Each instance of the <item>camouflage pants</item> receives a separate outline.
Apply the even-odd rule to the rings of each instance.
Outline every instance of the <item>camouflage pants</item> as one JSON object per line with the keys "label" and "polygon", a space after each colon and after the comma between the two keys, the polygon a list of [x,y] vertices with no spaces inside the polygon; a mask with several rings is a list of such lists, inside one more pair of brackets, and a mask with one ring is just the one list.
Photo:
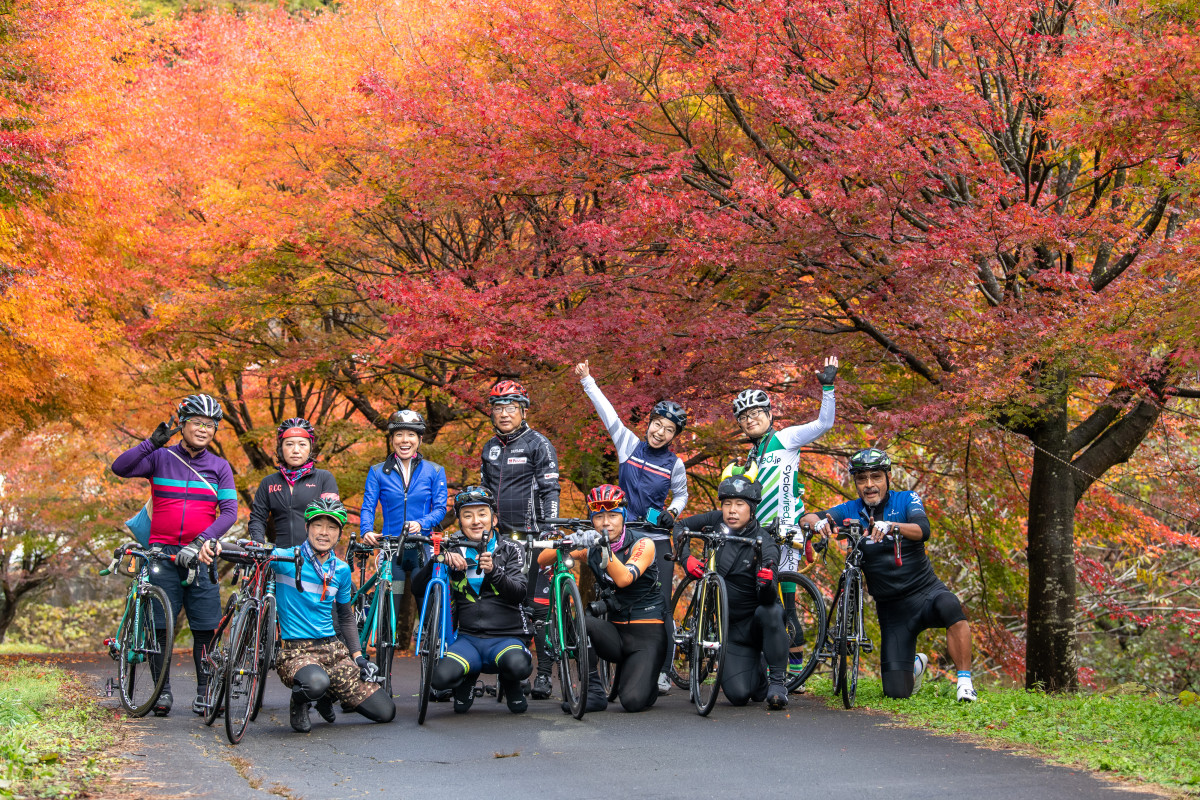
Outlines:
{"label": "camouflage pants", "polygon": [[349,709],[355,708],[380,688],[379,684],[360,680],[360,669],[351,657],[344,643],[339,640],[284,640],[277,664],[277,671],[283,683],[291,689],[298,670],[310,665],[320,666],[329,675],[330,689]]}

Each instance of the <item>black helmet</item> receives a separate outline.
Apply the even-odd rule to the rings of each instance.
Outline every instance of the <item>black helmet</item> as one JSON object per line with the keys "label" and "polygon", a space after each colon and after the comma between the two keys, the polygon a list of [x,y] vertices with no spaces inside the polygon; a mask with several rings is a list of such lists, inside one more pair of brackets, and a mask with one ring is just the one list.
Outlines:
{"label": "black helmet", "polygon": [[673,423],[676,428],[676,434],[683,432],[687,422],[687,414],[683,407],[673,401],[667,400],[662,400],[655,404],[651,412],[652,416],[659,416]]}
{"label": "black helmet", "polygon": [[848,466],[851,475],[869,471],[881,471],[887,473],[891,470],[892,462],[885,452],[876,448],[868,448],[858,452],[850,458]]}
{"label": "black helmet", "polygon": [[426,432],[426,423],[424,417],[418,412],[408,409],[404,409],[396,412],[390,417],[386,432],[389,437],[395,432],[401,430],[408,430],[413,431],[423,436]]}
{"label": "black helmet", "polygon": [[493,513],[497,513],[497,504],[495,496],[489,489],[476,485],[472,485],[463,488],[453,498],[455,516],[459,514],[460,510],[466,507],[476,505],[487,505],[492,509]]}
{"label": "black helmet", "polygon": [[315,456],[317,449],[317,436],[314,428],[305,418],[295,417],[284,420],[277,426],[276,435],[276,454],[279,461],[283,462],[282,443],[284,439],[296,436],[307,436],[311,441],[310,457]]}
{"label": "black helmet", "polygon": [[204,394],[195,394],[187,397],[179,406],[177,412],[178,419],[181,423],[192,417],[206,417],[218,422],[223,418],[223,412],[220,403],[210,395]]}
{"label": "black helmet", "polygon": [[328,517],[332,519],[338,524],[339,530],[345,526],[348,516],[347,510],[340,499],[332,497],[319,497],[307,506],[304,513],[306,524],[319,517]]}
{"label": "black helmet", "polygon": [[752,514],[756,512],[761,499],[761,485],[755,480],[749,480],[744,476],[737,475],[728,477],[721,481],[718,488],[718,502],[728,499],[742,499],[750,505]]}

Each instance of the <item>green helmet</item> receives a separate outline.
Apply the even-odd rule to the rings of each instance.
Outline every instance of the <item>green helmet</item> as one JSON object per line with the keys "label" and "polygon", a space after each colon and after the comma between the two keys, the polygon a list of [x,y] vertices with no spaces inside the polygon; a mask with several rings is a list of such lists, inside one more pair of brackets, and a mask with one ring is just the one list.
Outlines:
{"label": "green helmet", "polygon": [[304,513],[306,524],[321,516],[332,518],[338,524],[339,530],[346,525],[348,516],[346,508],[338,498],[320,497],[307,506]]}
{"label": "green helmet", "polygon": [[851,475],[871,471],[890,472],[892,465],[891,459],[885,452],[876,448],[870,448],[859,451],[850,458],[848,467]]}

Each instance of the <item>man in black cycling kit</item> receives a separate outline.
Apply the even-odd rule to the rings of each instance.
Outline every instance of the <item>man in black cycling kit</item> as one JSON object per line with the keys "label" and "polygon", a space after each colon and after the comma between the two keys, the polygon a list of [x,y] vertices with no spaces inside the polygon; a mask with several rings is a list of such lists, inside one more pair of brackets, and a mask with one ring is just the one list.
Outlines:
{"label": "man in black cycling kit", "polygon": [[[807,514],[801,521],[825,532],[847,519],[858,519],[869,534],[862,543],[862,566],[868,589],[875,600],[880,626],[881,681],[885,696],[905,699],[919,690],[929,659],[916,651],[917,636],[928,628],[946,628],[949,654],[957,668],[957,700],[972,703],[977,697],[971,674],[972,648],[970,627],[959,599],[937,578],[924,549],[932,531],[921,498],[916,492],[890,490],[891,459],[882,451],[872,447],[855,454],[848,464],[860,498],[840,504],[820,514]],[[898,542],[901,563],[896,565],[895,554]]]}
{"label": "man in black cycling kit", "polygon": [[[558,459],[555,449],[545,436],[529,427],[526,421],[526,410],[531,402],[522,384],[512,380],[500,380],[490,389],[489,402],[495,435],[485,444],[481,459],[481,484],[496,497],[500,531],[504,532],[536,533],[538,520],[558,517],[559,483]],[[528,581],[530,587],[526,605],[535,621],[535,633],[548,614],[549,600],[549,582],[545,573],[539,569],[535,578]],[[542,637],[534,635],[538,665],[531,695],[536,699],[548,699],[552,691],[550,675],[553,664],[545,652]]]}
{"label": "man in black cycling kit", "polygon": [[[719,547],[716,557],[716,570],[725,580],[728,597],[729,631],[721,689],[733,705],[740,706],[751,700],[759,702],[765,699],[771,709],[785,708],[789,702],[786,681],[789,641],[777,587],[777,572],[781,549],[772,536],[759,525],[755,515],[761,499],[761,487],[757,482],[740,475],[732,475],[721,481],[717,490],[721,509],[683,518],[679,522],[686,530],[699,531],[706,527],[718,528],[723,524],[735,536],[758,540],[761,544],[761,556],[756,562],[754,545],[738,542],[727,542]],[[689,554],[684,563],[686,572],[697,579],[704,574],[705,565]],[[685,544],[675,552],[688,553]],[[765,674],[762,668],[763,656],[768,668]]]}
{"label": "man in black cycling kit", "polygon": [[260,482],[253,501],[247,531],[249,538],[259,543],[267,543],[269,531],[273,536],[274,545],[279,548],[288,548],[301,545],[307,538],[305,509],[318,498],[339,499],[338,483],[330,471],[314,468],[318,445],[315,429],[305,418],[290,418],[279,424],[276,433],[276,452],[279,470],[267,476]]}

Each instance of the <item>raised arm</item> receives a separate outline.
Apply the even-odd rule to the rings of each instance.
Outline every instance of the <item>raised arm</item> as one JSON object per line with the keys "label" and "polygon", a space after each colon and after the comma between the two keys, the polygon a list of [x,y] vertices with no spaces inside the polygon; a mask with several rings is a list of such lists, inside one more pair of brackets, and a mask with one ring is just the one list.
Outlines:
{"label": "raised arm", "polygon": [[576,373],[581,375],[581,383],[585,393],[591,401],[602,423],[609,434],[615,446],[619,463],[626,461],[635,449],[640,440],[638,436],[621,422],[615,410],[588,371],[588,362],[584,361],[576,367]]}

